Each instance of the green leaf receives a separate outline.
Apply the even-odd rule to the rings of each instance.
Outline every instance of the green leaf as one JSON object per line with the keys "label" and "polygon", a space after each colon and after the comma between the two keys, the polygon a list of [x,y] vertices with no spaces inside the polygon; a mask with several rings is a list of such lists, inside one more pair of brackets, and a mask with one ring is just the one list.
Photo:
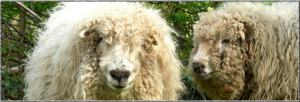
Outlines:
{"label": "green leaf", "polygon": [[198,8],[194,8],[194,9],[196,12],[200,12],[200,9]]}

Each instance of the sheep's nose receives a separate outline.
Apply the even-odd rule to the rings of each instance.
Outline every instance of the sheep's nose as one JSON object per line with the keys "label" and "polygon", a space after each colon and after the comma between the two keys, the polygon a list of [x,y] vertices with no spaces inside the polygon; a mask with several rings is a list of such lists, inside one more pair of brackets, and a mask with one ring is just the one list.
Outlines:
{"label": "sheep's nose", "polygon": [[200,62],[193,62],[193,65],[192,65],[194,72],[199,73],[205,73],[204,70],[206,66],[202,63]]}
{"label": "sheep's nose", "polygon": [[119,83],[120,85],[121,83],[122,82],[126,82],[130,75],[130,72],[125,70],[112,70],[111,69],[110,74],[115,81],[116,79]]}

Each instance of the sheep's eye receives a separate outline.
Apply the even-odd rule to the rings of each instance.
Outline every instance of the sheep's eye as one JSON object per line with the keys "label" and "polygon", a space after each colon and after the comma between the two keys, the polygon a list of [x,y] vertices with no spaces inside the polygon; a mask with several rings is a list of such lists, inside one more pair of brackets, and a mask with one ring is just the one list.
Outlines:
{"label": "sheep's eye", "polygon": [[99,42],[100,42],[104,39],[102,37],[99,37]]}
{"label": "sheep's eye", "polygon": [[229,43],[231,41],[229,39],[225,39],[221,42],[224,43]]}

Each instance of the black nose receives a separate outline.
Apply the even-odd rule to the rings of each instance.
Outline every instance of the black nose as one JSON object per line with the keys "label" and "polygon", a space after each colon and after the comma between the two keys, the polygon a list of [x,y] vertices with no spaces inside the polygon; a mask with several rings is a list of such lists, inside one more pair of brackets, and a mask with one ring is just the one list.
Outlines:
{"label": "black nose", "polygon": [[203,63],[199,62],[193,62],[193,65],[192,65],[194,72],[199,73],[204,73],[204,68],[206,67]]}
{"label": "black nose", "polygon": [[130,76],[130,72],[129,71],[121,70],[112,70],[111,69],[110,74],[115,81],[116,79],[119,83],[120,85],[121,83],[122,82],[127,81],[128,77]]}

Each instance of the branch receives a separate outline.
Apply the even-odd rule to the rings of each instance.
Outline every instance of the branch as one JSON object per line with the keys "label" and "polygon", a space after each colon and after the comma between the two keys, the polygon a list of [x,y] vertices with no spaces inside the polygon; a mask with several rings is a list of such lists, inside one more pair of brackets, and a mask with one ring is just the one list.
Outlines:
{"label": "branch", "polygon": [[[21,34],[15,27],[12,27],[14,26],[8,23],[3,19],[1,17],[1,20],[6,22],[6,24],[10,26],[12,28],[21,36],[22,36],[22,32]],[[20,39],[22,39],[21,37]]]}
{"label": "branch", "polygon": [[[9,28],[10,27],[13,28],[15,30],[15,32],[17,32],[19,35],[22,36],[22,34],[15,27],[13,27],[14,26],[6,22],[6,21],[4,21],[3,19],[0,20],[4,21],[5,25],[6,28],[9,29],[8,31],[10,32],[11,35],[13,35],[13,34]],[[25,43],[32,43],[25,37],[25,39],[23,40]],[[24,39],[18,36],[16,38],[18,38],[20,40]],[[7,32],[4,32],[4,34]],[[14,43],[17,43],[17,42],[14,42]],[[30,44],[31,46],[32,44]],[[11,41],[11,40],[8,40]],[[9,25],[7,26],[7,25]],[[10,26],[8,27],[8,26]],[[3,37],[2,37],[3,38]],[[4,38],[5,39],[5,38]],[[7,39],[6,39],[7,40]]]}
{"label": "branch", "polygon": [[[174,9],[172,9],[169,15],[166,19],[170,19],[169,18],[172,14],[173,10],[174,12],[176,8],[177,9],[181,4],[177,5]],[[173,5],[172,6],[173,8]]]}
{"label": "branch", "polygon": [[43,21],[43,19],[34,12],[28,8],[23,4],[20,2],[16,2],[16,3],[27,11],[30,12],[30,13],[41,21]]}
{"label": "branch", "polygon": [[[6,61],[6,65],[8,65],[8,61],[10,53],[11,53],[12,49],[10,48],[8,55],[6,58],[7,58]],[[24,86],[19,79],[15,77],[14,77],[24,88],[25,84]],[[11,73],[13,71],[9,68],[8,68]],[[15,76],[16,76],[14,72],[13,74]]]}

